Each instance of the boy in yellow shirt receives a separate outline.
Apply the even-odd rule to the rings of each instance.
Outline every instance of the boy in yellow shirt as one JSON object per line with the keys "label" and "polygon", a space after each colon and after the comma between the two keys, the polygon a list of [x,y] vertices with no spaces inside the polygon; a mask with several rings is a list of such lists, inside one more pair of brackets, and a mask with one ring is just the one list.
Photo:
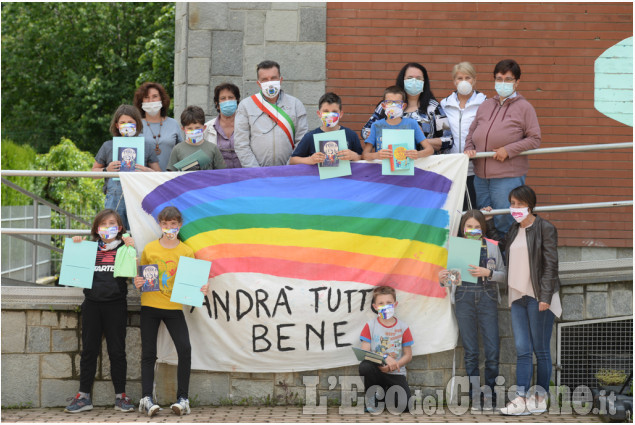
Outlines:
{"label": "boy in yellow shirt", "polygon": [[[176,207],[166,207],[158,215],[158,221],[163,233],[161,238],[146,245],[141,258],[141,265],[157,264],[159,269],[158,283],[159,291],[141,292],[141,303],[140,323],[142,346],[142,390],[143,396],[139,404],[139,411],[151,417],[159,411],[160,407],[153,401],[152,396],[157,347],[157,338],[160,321],[164,322],[176,348],[178,356],[177,379],[177,402],[171,405],[172,411],[178,415],[190,414],[188,393],[191,365],[191,349],[188,330],[181,304],[169,301],[170,299],[180,256],[195,258],[193,250],[178,239],[178,233],[183,223],[182,215]],[[134,283],[139,290],[145,282],[145,277],[136,276]],[[202,293],[207,293],[208,283],[201,288]]]}

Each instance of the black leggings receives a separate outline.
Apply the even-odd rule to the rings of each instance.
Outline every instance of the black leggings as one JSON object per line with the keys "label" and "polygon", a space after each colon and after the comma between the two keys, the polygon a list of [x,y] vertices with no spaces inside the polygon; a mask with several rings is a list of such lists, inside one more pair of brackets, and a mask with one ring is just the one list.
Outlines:
{"label": "black leggings", "polygon": [[142,387],[143,397],[152,396],[154,377],[154,369],[157,358],[157,338],[160,321],[164,322],[176,348],[178,356],[177,379],[177,398],[188,398],[188,394],[191,366],[191,349],[187,324],[182,310],[169,310],[143,306],[141,306],[140,323],[142,346]]}
{"label": "black leggings", "polygon": [[127,365],[125,347],[127,316],[127,303],[125,299],[107,302],[96,302],[85,299],[82,305],[81,314],[81,326],[82,350],[80,360],[80,392],[91,393],[94,381],[97,365],[97,359],[101,351],[102,336],[105,335],[110,363],[110,373],[116,394],[125,393]]}
{"label": "black leggings", "polygon": [[399,398],[399,394],[395,393],[395,400],[387,400],[388,390],[393,386],[399,386],[405,391],[406,397],[404,411],[408,411],[408,403],[411,396],[411,392],[407,382],[406,376],[403,375],[391,374],[380,371],[377,364],[364,359],[359,366],[359,373],[364,381],[365,393],[367,393],[369,388],[375,385],[381,386],[384,390],[386,405],[390,404],[396,407],[402,402]]}

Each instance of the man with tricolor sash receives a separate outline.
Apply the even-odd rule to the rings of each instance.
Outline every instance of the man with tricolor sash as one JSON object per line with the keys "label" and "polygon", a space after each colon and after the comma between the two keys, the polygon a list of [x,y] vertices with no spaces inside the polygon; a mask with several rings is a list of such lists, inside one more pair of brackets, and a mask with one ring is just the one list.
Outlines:
{"label": "man with tricolor sash", "polygon": [[234,143],[236,153],[243,167],[257,167],[286,165],[295,147],[301,140],[308,129],[305,106],[296,98],[283,92],[280,88],[282,80],[279,63],[266,60],[257,65],[257,82],[261,91],[243,100],[238,107],[235,120]]}

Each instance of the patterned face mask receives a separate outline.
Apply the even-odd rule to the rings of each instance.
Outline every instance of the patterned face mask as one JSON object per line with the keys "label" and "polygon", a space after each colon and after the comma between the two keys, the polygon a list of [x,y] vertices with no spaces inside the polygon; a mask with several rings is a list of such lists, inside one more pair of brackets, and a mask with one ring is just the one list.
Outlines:
{"label": "patterned face mask", "polygon": [[180,229],[178,228],[162,228],[163,235],[165,236],[167,240],[173,240],[177,238]]}
{"label": "patterned face mask", "polygon": [[113,239],[116,237],[119,232],[119,230],[118,226],[114,226],[108,227],[104,226],[100,226],[99,228],[98,226],[98,233],[100,237],[104,240],[108,240]]}
{"label": "patterned face mask", "polygon": [[403,102],[384,101],[382,104],[386,115],[389,119],[393,119],[402,117],[403,113]]}
{"label": "patterned face mask", "polygon": [[464,233],[465,238],[470,239],[474,239],[479,240],[482,236],[482,230],[480,229],[466,229],[465,228]]}
{"label": "patterned face mask", "polygon": [[379,317],[385,319],[389,319],[393,317],[394,315],[394,311],[395,307],[394,304],[386,304],[388,305],[380,306],[377,308],[378,314]]}
{"label": "patterned face mask", "polygon": [[135,136],[136,132],[136,124],[134,123],[124,123],[119,125],[119,131],[122,137],[131,137]]}
{"label": "patterned face mask", "polygon": [[334,127],[338,124],[339,120],[340,114],[336,112],[326,112],[321,114],[321,119],[325,127],[329,128]]}
{"label": "patterned face mask", "polygon": [[196,129],[192,130],[186,130],[186,136],[187,142],[193,145],[196,145],[203,141],[204,134],[204,130],[202,129]]}

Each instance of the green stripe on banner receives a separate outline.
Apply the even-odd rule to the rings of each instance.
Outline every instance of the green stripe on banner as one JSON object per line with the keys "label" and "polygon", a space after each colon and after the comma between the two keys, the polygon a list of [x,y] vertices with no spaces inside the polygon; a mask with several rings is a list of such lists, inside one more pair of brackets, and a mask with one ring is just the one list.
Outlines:
{"label": "green stripe on banner", "polygon": [[291,214],[235,214],[203,218],[189,223],[181,228],[180,232],[184,240],[201,233],[221,229],[236,230],[254,228],[286,228],[298,230],[317,230],[335,232],[343,232],[371,236],[377,236],[398,239],[412,240],[442,246],[446,241],[449,230],[428,225],[399,220],[340,216],[305,215]]}

